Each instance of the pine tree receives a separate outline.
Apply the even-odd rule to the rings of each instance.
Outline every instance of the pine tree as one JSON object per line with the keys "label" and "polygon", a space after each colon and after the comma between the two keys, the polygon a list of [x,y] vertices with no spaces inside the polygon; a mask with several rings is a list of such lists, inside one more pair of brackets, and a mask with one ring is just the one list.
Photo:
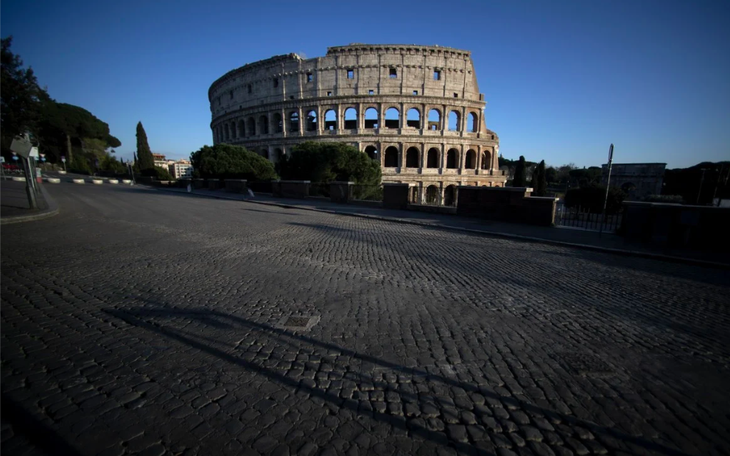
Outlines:
{"label": "pine tree", "polygon": [[148,143],[147,136],[141,121],[137,125],[136,133],[137,141],[137,158],[140,171],[144,171],[150,169],[154,169],[154,160]]}
{"label": "pine tree", "polygon": [[525,169],[526,167],[525,160],[524,156],[520,156],[516,167],[512,184],[513,187],[525,187],[526,183]]}

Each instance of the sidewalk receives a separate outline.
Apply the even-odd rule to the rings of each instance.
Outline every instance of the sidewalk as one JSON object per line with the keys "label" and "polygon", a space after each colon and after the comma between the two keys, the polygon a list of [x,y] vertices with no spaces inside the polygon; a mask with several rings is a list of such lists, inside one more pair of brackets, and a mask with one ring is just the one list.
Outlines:
{"label": "sidewalk", "polygon": [[[705,252],[682,249],[669,249],[647,244],[627,241],[618,235],[568,228],[545,227],[494,221],[450,215],[403,210],[392,210],[356,204],[338,204],[325,199],[312,198],[304,200],[300,199],[280,198],[258,194],[252,198],[244,194],[228,193],[223,190],[195,190],[190,194],[199,196],[242,201],[253,203],[324,212],[342,215],[364,217],[409,224],[496,236],[535,242],[543,242],[605,252],[717,267],[730,268],[730,258],[725,254],[714,252]],[[186,189],[164,188],[160,191],[188,194]]]}
{"label": "sidewalk", "polygon": [[39,184],[40,191],[36,196],[36,201],[39,208],[31,210],[29,204],[26,189],[26,182],[20,182],[7,179],[0,181],[0,223],[4,224],[15,223],[38,220],[56,215],[59,211],[55,202],[48,194],[45,189],[43,184]]}

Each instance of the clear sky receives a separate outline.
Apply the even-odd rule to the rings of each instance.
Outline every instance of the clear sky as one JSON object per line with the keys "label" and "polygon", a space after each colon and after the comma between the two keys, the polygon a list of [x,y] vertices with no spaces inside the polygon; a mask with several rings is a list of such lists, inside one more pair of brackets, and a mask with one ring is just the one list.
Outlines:
{"label": "clear sky", "polygon": [[486,125],[500,135],[500,152],[507,158],[545,159],[548,164],[600,165],[605,162],[609,143],[615,143],[615,162],[666,162],[671,167],[688,167],[700,161],[730,160],[730,0],[629,0],[379,1],[355,2],[322,0],[274,1],[231,0],[187,1],[149,1],[2,0],[1,36],[14,35],[13,48],[33,70],[55,100],[82,106],[110,125],[111,132],[123,142],[117,154],[129,158],[136,145],[135,125],[143,121],[152,150],[178,159],[212,141],[207,90],[213,81],[231,69],[275,55],[296,52],[311,58],[324,55],[327,47],[353,43],[416,44],[445,46],[471,50],[480,88],[487,100]]}

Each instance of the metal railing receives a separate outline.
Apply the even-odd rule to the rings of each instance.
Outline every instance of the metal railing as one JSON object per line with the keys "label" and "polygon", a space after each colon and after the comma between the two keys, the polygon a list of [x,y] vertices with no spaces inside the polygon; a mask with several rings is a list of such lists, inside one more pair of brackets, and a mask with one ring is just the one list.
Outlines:
{"label": "metal railing", "polygon": [[562,201],[559,201],[556,207],[556,211],[555,222],[556,226],[568,227],[582,229],[592,231],[601,231],[609,233],[614,232],[620,227],[623,215],[622,210],[616,213],[606,214],[605,216],[600,213],[592,212],[585,208],[580,206],[566,207]]}

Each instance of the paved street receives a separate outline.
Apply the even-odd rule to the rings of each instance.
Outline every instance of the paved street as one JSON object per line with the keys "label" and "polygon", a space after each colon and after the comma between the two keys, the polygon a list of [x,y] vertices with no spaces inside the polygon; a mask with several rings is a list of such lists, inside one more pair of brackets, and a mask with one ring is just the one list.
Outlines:
{"label": "paved street", "polygon": [[60,215],[42,221],[2,226],[2,454],[204,455],[245,454],[462,454],[537,455],[603,454],[700,455],[730,454],[730,272],[725,271],[373,220],[167,193],[136,187],[59,184],[46,187],[62,208]]}

